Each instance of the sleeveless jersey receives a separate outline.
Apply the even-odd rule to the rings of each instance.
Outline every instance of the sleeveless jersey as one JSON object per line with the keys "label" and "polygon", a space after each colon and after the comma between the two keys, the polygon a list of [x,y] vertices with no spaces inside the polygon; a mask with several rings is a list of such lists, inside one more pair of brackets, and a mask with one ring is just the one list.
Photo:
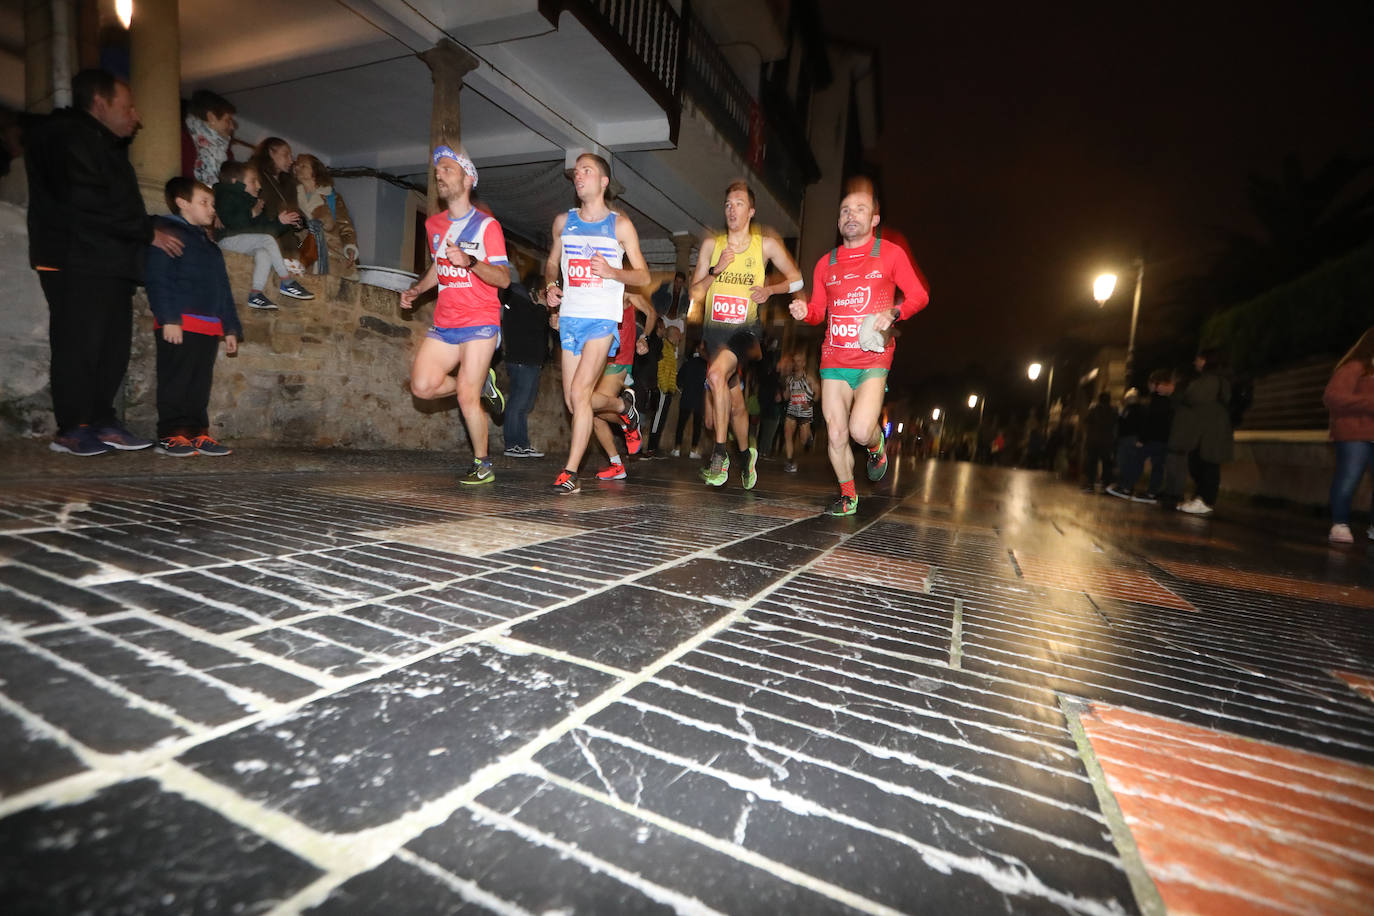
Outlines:
{"label": "sleeveless jersey", "polygon": [[805,375],[790,375],[785,378],[787,397],[786,413],[794,417],[808,419],[813,416],[814,390]]}
{"label": "sleeveless jersey", "polygon": [[500,224],[492,217],[474,208],[465,215],[454,220],[446,210],[427,218],[425,227],[436,269],[438,294],[433,321],[436,327],[453,328],[500,324],[501,308],[496,288],[487,283],[470,270],[453,265],[445,253],[450,242],[455,242],[467,254],[477,260],[503,266],[508,263],[504,237]]}
{"label": "sleeveless jersey", "polygon": [[582,221],[576,208],[568,211],[561,237],[561,269],[564,280],[563,296],[560,311],[563,316],[620,321],[623,311],[624,284],[619,281],[597,277],[591,270],[590,261],[599,252],[612,267],[622,268],[624,251],[615,235],[617,214],[612,211],[602,220],[593,223]]}
{"label": "sleeveless jersey", "polygon": [[[703,322],[704,333],[756,329],[759,325],[758,305],[750,296],[751,287],[763,285],[766,276],[761,233],[752,228],[749,243],[744,251],[736,253],[728,267],[714,278],[705,296]],[[728,238],[726,233],[716,236],[714,253],[717,264],[727,249]]]}

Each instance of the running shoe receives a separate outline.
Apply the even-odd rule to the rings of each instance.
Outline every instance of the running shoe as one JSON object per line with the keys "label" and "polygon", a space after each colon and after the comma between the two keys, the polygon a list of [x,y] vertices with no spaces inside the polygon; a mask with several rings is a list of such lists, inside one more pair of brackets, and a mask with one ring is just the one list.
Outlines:
{"label": "running shoe", "polygon": [[610,464],[596,473],[597,478],[603,480],[616,480],[625,479],[627,475],[624,465],[618,461]]}
{"label": "running shoe", "polygon": [[466,485],[477,485],[493,483],[495,477],[491,462],[488,460],[474,459],[471,468],[467,475],[460,479],[460,483]]}
{"label": "running shoe", "polygon": [[552,488],[559,493],[571,494],[580,492],[580,485],[576,474],[564,468],[558,475],[552,485]]}
{"label": "running shoe", "polygon": [[856,513],[858,501],[856,496],[849,496],[841,494],[825,511],[825,514],[831,516],[851,516]]}
{"label": "running shoe", "polygon": [[757,477],[756,466],[758,458],[758,452],[756,448],[750,447],[747,451],[745,457],[746,464],[741,476],[743,489],[748,490],[753,489],[757,481]]}
{"label": "running shoe", "polygon": [[303,300],[310,300],[315,298],[314,294],[307,289],[295,279],[290,279],[285,282],[281,283],[279,287],[279,292],[283,295],[296,299]]}
{"label": "running shoe", "polygon": [[198,454],[215,457],[231,455],[233,450],[207,435],[200,435],[192,438],[191,443]]}
{"label": "running shoe", "polygon": [[112,448],[123,451],[142,450],[150,447],[154,444],[152,440],[136,436],[118,424],[112,425],[94,430],[94,435],[99,441]]}
{"label": "running shoe", "polygon": [[888,466],[888,462],[885,450],[885,437],[880,436],[879,446],[876,452],[870,451],[868,455],[867,466],[867,477],[874,482],[881,480],[885,474]]}
{"label": "running shoe", "polygon": [[636,400],[634,391],[630,388],[623,389],[620,395],[626,410],[618,416],[625,436],[627,453],[632,456],[638,454],[643,444],[639,429],[640,423],[640,416],[636,408]]}
{"label": "running shoe", "polygon": [[529,449],[527,447],[518,445],[513,445],[505,448],[504,453],[505,457],[514,457],[519,458],[528,456]]}
{"label": "running shoe", "polygon": [[262,292],[251,292],[247,299],[247,304],[250,308],[258,310],[277,310],[278,306],[264,295]]}
{"label": "running shoe", "polygon": [[1157,494],[1148,492],[1140,496],[1132,496],[1132,501],[1149,504],[1153,504],[1157,503],[1159,498]]}
{"label": "running shoe", "polygon": [[154,450],[161,454],[178,458],[195,456],[197,452],[195,445],[187,437],[179,435],[161,438]]}
{"label": "running shoe", "polygon": [[1331,527],[1328,540],[1332,543],[1343,544],[1349,544],[1353,543],[1353,534],[1348,524],[1337,523]]}
{"label": "running shoe", "polygon": [[699,451],[694,450],[689,453],[689,460],[699,460],[703,457]]}
{"label": "running shoe", "polygon": [[1110,495],[1122,499],[1131,500],[1133,496],[1132,492],[1123,489],[1115,485],[1109,485],[1105,491]]}
{"label": "running shoe", "polygon": [[798,468],[794,461],[786,461],[783,469],[785,473],[797,473]]}
{"label": "running shoe", "polygon": [[530,446],[526,446],[524,456],[530,458],[543,458],[546,454]]}
{"label": "running shoe", "polygon": [[1194,515],[1208,515],[1213,512],[1213,508],[1197,497],[1194,498],[1177,506],[1178,511]]}
{"label": "running shoe", "polygon": [[730,465],[728,455],[718,453],[713,455],[710,466],[702,470],[702,478],[708,484],[715,487],[720,487],[727,482]]}
{"label": "running shoe", "polygon": [[496,384],[496,377],[493,369],[489,369],[487,378],[480,397],[492,406],[493,412],[499,414],[504,412],[505,404],[505,397]]}
{"label": "running shoe", "polygon": [[681,457],[681,452],[679,448],[673,448],[670,453],[671,457],[676,458]]}
{"label": "running shoe", "polygon": [[115,450],[113,446],[100,440],[88,426],[80,426],[65,432],[60,432],[54,437],[49,446],[52,451],[70,454],[81,457],[89,457],[106,454]]}

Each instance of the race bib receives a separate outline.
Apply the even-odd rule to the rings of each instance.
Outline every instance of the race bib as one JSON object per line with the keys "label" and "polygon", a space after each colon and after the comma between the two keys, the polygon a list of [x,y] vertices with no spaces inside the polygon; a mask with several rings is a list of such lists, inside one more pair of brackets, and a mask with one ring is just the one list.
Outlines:
{"label": "race bib", "polygon": [[830,342],[832,346],[842,348],[859,348],[859,343],[858,339],[863,318],[862,314],[853,316],[842,316],[832,317],[829,326]]}
{"label": "race bib", "polygon": [[734,324],[742,324],[746,321],[749,309],[749,299],[745,297],[731,296],[718,294],[713,297],[710,319],[715,322]]}
{"label": "race bib", "polygon": [[603,278],[593,273],[591,266],[591,260],[586,258],[573,258],[569,257],[566,273],[566,279],[569,286],[584,288],[599,288],[603,286]]}

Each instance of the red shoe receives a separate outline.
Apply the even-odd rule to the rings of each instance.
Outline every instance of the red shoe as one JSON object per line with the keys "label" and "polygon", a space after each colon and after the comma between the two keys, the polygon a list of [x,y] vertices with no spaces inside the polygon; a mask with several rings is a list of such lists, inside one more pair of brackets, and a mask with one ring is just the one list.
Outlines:
{"label": "red shoe", "polygon": [[625,479],[627,475],[624,464],[617,462],[610,464],[596,473],[597,478],[603,480],[614,480]]}
{"label": "red shoe", "polygon": [[637,426],[628,426],[623,429],[627,453],[632,456],[638,454],[642,447],[642,438],[639,430]]}

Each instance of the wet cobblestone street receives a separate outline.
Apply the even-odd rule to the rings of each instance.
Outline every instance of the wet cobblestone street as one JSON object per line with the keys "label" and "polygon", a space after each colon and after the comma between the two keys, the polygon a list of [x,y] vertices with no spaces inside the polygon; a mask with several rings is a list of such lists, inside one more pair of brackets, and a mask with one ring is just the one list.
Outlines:
{"label": "wet cobblestone street", "polygon": [[164,913],[1293,913],[1368,914],[1374,879],[1374,548],[1329,548],[1321,517],[1233,505],[1206,519],[1086,494],[1043,473],[900,459],[880,486],[861,481],[859,514],[842,520],[817,515],[835,487],[820,455],[789,476],[778,461],[761,463],[758,489],[704,487],[688,459],[632,462],[629,478],[560,497],[548,488],[558,462],[499,459],[493,487],[460,488],[453,468],[399,454],[354,466],[328,458],[256,469],[249,455],[191,465],[141,454],[97,459],[34,458],[0,483],[0,913]]}

